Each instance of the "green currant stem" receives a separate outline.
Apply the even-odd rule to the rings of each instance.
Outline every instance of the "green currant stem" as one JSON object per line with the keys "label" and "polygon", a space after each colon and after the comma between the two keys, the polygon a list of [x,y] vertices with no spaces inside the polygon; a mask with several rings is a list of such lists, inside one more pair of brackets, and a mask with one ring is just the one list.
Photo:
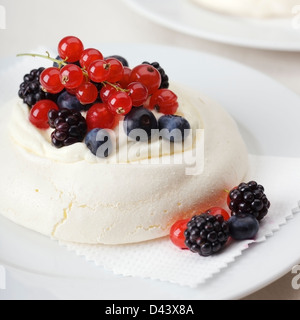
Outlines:
{"label": "green currant stem", "polygon": [[103,81],[105,82],[101,82],[105,85],[109,85],[116,89],[117,91],[128,92],[131,90],[121,88],[118,86],[114,84],[107,81]]}
{"label": "green currant stem", "polygon": [[[64,66],[68,64],[66,61],[68,59],[64,60],[59,60],[51,57],[48,51],[46,51],[47,55],[35,54],[27,53],[17,54],[17,57],[24,56],[38,57],[42,58],[47,59],[58,64],[60,69],[62,65],[63,66]],[[107,81],[103,81],[105,82],[101,82],[105,85],[109,85],[113,87],[118,91],[127,92],[130,90],[121,88],[120,87],[114,84]],[[88,73],[86,69],[84,68],[82,68],[82,73],[83,71],[84,76],[88,77]]]}
{"label": "green currant stem", "polygon": [[224,190],[225,192],[229,194],[231,192],[229,190],[225,189]]}
{"label": "green currant stem", "polygon": [[50,56],[49,52],[45,52],[47,53],[47,55],[35,54],[27,53],[17,54],[17,57],[23,56],[27,56],[38,57],[50,60],[50,61],[55,62],[59,65],[59,69],[62,65],[63,66],[67,65],[67,62],[53,58]]}

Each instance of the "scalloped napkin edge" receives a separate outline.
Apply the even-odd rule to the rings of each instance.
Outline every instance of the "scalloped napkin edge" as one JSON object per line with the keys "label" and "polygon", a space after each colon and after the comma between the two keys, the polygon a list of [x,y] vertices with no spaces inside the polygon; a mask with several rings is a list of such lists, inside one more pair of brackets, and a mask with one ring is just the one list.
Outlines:
{"label": "scalloped napkin edge", "polygon": [[[169,282],[183,286],[196,287],[215,275],[232,263],[248,248],[251,243],[257,243],[265,241],[290,220],[294,214],[300,212],[300,195],[296,194],[300,185],[300,159],[278,157],[249,155],[250,170],[248,176],[248,180],[255,180],[264,185],[266,194],[271,202],[271,207],[268,214],[261,223],[259,232],[254,240],[236,241],[230,241],[226,248],[216,255],[208,257],[202,257],[187,250],[180,250],[171,243],[167,237],[141,243],[115,246],[105,245],[86,245],[59,241],[59,245],[63,246],[80,256],[84,256],[87,261],[92,261],[98,266],[102,267],[118,275],[138,277]],[[256,250],[252,245],[251,250]]]}

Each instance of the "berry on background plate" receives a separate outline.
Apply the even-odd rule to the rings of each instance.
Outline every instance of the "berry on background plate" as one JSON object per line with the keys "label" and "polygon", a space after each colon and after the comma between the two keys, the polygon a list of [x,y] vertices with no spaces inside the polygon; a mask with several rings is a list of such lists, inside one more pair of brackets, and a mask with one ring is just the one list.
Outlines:
{"label": "berry on background plate", "polygon": [[228,222],[229,224],[229,229],[230,235],[233,239],[238,240],[240,240],[253,239],[256,235],[259,229],[259,223],[255,217],[253,215],[249,214],[240,214],[231,217]]}
{"label": "berry on background plate", "polygon": [[[185,231],[188,229],[188,224],[191,219],[185,219],[183,220],[179,220],[175,222],[172,226],[170,230],[170,239],[173,243],[173,244],[182,249],[188,249],[188,248],[185,242],[187,240]],[[219,217],[222,216],[224,221],[228,221],[230,217],[227,211],[220,207],[212,207],[205,212],[206,215],[215,216],[221,221],[222,219]],[[200,236],[199,234],[199,238],[200,240]]]}
{"label": "berry on background plate", "polygon": [[193,252],[200,254],[202,256],[209,256],[218,252],[224,247],[229,237],[229,229],[228,222],[225,221],[222,215],[217,215],[215,216],[208,213],[204,213],[199,215],[194,216],[187,224],[187,228],[184,234],[186,239],[185,242],[186,246]]}
{"label": "berry on background plate", "polygon": [[230,216],[228,212],[224,209],[220,207],[213,207],[209,209],[205,212],[215,216],[216,215],[222,215],[225,221],[228,221],[230,218]]}
{"label": "berry on background plate", "polygon": [[187,228],[187,225],[190,220],[191,219],[187,219],[183,220],[179,220],[175,222],[172,226],[170,230],[170,240],[171,240],[173,244],[182,249],[187,249],[187,247],[185,243],[185,237],[184,233]]}
{"label": "berry on background plate", "polygon": [[[178,247],[182,249],[189,248],[192,252],[196,252],[203,256],[208,256],[221,250],[226,243],[229,237],[237,241],[254,239],[259,230],[260,224],[260,220],[265,217],[266,213],[270,207],[270,203],[265,194],[263,186],[254,181],[246,183],[241,183],[239,186],[232,188],[227,197],[227,204],[231,210],[235,205],[240,210],[231,211],[232,217],[225,209],[218,207],[212,207],[205,212],[195,216],[189,220],[180,220],[174,223],[170,230],[170,240]],[[259,199],[262,203],[256,207],[255,201]],[[245,208],[248,210],[243,211]]]}
{"label": "berry on background plate", "polygon": [[241,183],[238,187],[234,188],[229,192],[228,199],[229,207],[232,212],[232,215],[241,214],[250,214],[254,216],[258,221],[262,220],[267,214],[270,207],[270,202],[264,192],[264,187],[255,181],[251,181],[247,183]]}

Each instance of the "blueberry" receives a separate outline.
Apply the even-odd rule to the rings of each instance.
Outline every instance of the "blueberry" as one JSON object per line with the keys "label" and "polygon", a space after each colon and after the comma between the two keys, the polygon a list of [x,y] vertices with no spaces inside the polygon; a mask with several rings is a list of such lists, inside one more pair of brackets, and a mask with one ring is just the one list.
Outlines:
{"label": "blueberry", "polygon": [[111,55],[113,56],[109,56],[104,59],[106,59],[113,58],[118,60],[122,63],[124,67],[128,67],[129,66],[128,62],[124,57],[117,55]]}
{"label": "blueberry", "polygon": [[230,235],[233,239],[238,240],[253,239],[257,233],[259,229],[259,223],[258,221],[253,215],[249,214],[240,214],[233,216],[229,219],[228,224],[229,222],[229,231]]}
{"label": "blueberry", "polygon": [[172,142],[182,142],[189,135],[190,131],[190,125],[188,121],[184,118],[180,116],[174,115],[165,115],[161,117],[160,117],[158,122],[160,133],[160,134],[163,138]]}
{"label": "blueberry", "polygon": [[76,96],[70,94],[66,91],[62,93],[61,93],[57,100],[57,105],[58,105],[60,109],[67,109],[75,111],[83,111],[85,108],[79,101],[76,97]]}
{"label": "blueberry", "polygon": [[[54,67],[58,68],[59,66],[60,65],[56,62],[54,62],[53,64],[53,68]],[[62,58],[58,55],[56,58],[56,60],[62,61]]]}
{"label": "blueberry", "polygon": [[124,129],[127,135],[132,139],[136,141],[148,141],[153,133],[152,129],[157,129],[158,127],[157,121],[153,113],[149,110],[142,107],[134,108],[125,116],[124,123]]}
{"label": "blueberry", "polygon": [[112,153],[113,147],[112,141],[109,132],[104,129],[96,128],[92,130],[87,134],[85,139],[85,143],[92,153],[98,157],[102,158],[106,158],[107,157]]}

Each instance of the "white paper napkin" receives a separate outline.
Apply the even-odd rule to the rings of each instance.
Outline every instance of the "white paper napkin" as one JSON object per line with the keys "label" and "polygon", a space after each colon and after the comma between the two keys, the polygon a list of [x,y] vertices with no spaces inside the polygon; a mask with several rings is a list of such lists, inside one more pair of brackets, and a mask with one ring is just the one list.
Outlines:
{"label": "white paper napkin", "polygon": [[[185,286],[194,287],[204,282],[236,259],[237,256],[241,255],[243,250],[248,249],[251,242],[263,242],[276,231],[300,210],[300,159],[294,158],[287,158],[255,156],[250,155],[250,169],[247,180],[255,180],[264,185],[266,194],[271,203],[269,213],[261,223],[259,232],[254,240],[248,240],[237,242],[232,241],[221,253],[208,257],[202,257],[187,250],[181,250],[173,245],[168,237],[142,243],[116,246],[100,245],[84,245],[65,242],[60,241],[60,245],[74,251],[79,255],[83,256],[89,261],[94,261],[98,266],[102,266],[116,274],[120,275],[147,278],[170,282]],[[255,251],[255,246],[250,248]]]}

